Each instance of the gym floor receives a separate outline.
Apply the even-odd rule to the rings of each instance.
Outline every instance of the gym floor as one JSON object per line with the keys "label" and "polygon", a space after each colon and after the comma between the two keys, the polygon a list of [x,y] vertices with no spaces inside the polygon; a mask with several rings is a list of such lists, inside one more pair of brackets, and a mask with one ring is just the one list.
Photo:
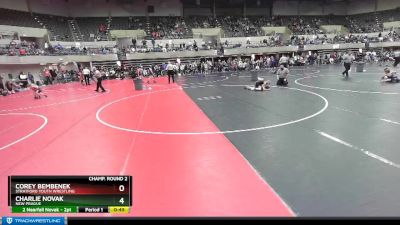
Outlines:
{"label": "gym floor", "polygon": [[375,65],[367,65],[364,72],[358,73],[353,65],[349,80],[341,75],[342,65],[292,68],[288,88],[273,87],[270,91],[260,92],[245,90],[243,86],[255,83],[251,79],[252,73],[276,83],[276,76],[266,71],[211,74],[206,77],[191,76],[178,78],[177,84],[168,84],[166,77],[158,78],[156,84],[151,83],[145,91],[134,91],[132,80],[113,80],[104,82],[107,93],[94,92],[94,85],[87,87],[74,83],[50,86],[45,89],[50,97],[34,100],[30,91],[0,98],[0,208],[0,215],[11,215],[7,206],[7,175],[132,175],[134,180],[132,216],[398,216],[400,212],[400,197],[398,193],[400,185],[400,155],[397,137],[400,131],[399,104],[400,84],[389,84],[379,82],[384,69]]}

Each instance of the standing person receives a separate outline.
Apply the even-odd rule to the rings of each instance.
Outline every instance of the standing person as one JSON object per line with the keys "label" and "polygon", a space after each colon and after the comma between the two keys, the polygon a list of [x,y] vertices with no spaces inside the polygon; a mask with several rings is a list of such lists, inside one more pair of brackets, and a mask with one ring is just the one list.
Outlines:
{"label": "standing person", "polygon": [[141,65],[137,67],[136,73],[137,77],[139,77],[143,76],[143,69]]}
{"label": "standing person", "polygon": [[205,63],[203,62],[201,62],[201,74],[203,74],[204,76],[205,72]]}
{"label": "standing person", "polygon": [[283,54],[279,60],[279,65],[283,65],[286,69],[288,66],[289,58],[284,55]]}
{"label": "standing person", "polygon": [[47,84],[48,85],[52,85],[52,81],[50,71],[47,69],[45,69],[43,75]]}
{"label": "standing person", "polygon": [[174,69],[175,69],[174,65],[170,62],[168,62],[167,66],[168,82],[170,84],[171,77],[174,84],[175,83],[174,76],[174,71],[175,73]]}
{"label": "standing person", "polygon": [[393,66],[393,67],[397,67],[397,66],[400,62],[400,50],[398,49],[394,51],[394,56],[395,62]]}
{"label": "standing person", "polygon": [[271,59],[271,64],[270,71],[276,73],[276,60],[274,56],[272,54]]}
{"label": "standing person", "polygon": [[30,83],[34,84],[34,82],[35,84],[34,77],[31,73],[32,72],[28,72],[28,79]]}
{"label": "standing person", "polygon": [[289,72],[288,68],[285,68],[283,64],[281,64],[279,69],[277,71],[277,75],[278,79],[277,84],[279,86],[287,86],[288,84],[287,77],[288,79]]}
{"label": "standing person", "polygon": [[269,68],[271,67],[271,58],[268,56],[267,55],[266,62],[266,67]]}
{"label": "standing person", "polygon": [[196,63],[197,67],[197,73],[201,73],[202,67],[201,61],[199,61]]}
{"label": "standing person", "polygon": [[83,70],[83,73],[86,87],[88,85],[90,85],[90,71],[86,66]]}
{"label": "standing person", "polygon": [[183,75],[186,75],[186,65],[182,63],[179,67],[181,67],[179,69]]}
{"label": "standing person", "polygon": [[94,73],[94,76],[97,82],[97,86],[95,91],[97,92],[99,91],[99,87],[102,91],[102,92],[106,92],[103,86],[102,85],[102,75],[100,71],[98,70],[97,69]]}
{"label": "standing person", "polygon": [[84,79],[85,81],[84,76],[82,71],[78,71],[78,75],[81,85],[84,85]]}
{"label": "standing person", "polygon": [[133,37],[132,42],[133,47],[136,51],[136,39],[134,38]]}
{"label": "standing person", "polygon": [[4,79],[1,73],[0,76],[0,89],[4,90],[5,89],[4,86],[3,79]]}
{"label": "standing person", "polygon": [[349,73],[348,73],[351,68],[352,58],[347,52],[343,55],[343,60],[345,69],[346,70],[342,72],[343,77],[344,76],[346,76],[347,79],[349,77]]}
{"label": "standing person", "polygon": [[322,64],[322,58],[320,54],[318,54],[317,57],[317,64],[318,66]]}
{"label": "standing person", "polygon": [[51,80],[54,81],[57,79],[57,71],[56,73],[55,69],[51,68],[49,71],[49,72],[51,76]]}

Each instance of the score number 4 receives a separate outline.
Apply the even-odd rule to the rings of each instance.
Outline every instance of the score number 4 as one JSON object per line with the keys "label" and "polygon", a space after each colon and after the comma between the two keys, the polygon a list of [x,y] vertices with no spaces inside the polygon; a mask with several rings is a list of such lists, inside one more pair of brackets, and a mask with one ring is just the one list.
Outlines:
{"label": "score number 4", "polygon": [[[125,186],[124,185],[120,185],[119,188],[119,190],[120,192],[124,192],[125,190]],[[124,203],[124,198],[122,197],[119,201],[119,204],[120,202],[122,206]]]}

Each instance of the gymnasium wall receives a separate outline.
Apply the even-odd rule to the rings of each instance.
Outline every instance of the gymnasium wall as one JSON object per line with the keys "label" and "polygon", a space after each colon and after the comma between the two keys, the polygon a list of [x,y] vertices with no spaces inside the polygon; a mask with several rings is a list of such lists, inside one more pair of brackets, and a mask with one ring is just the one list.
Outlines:
{"label": "gymnasium wall", "polygon": [[28,11],[27,4],[26,5],[26,0],[14,0],[10,1],[0,1],[0,8],[13,9],[13,10],[24,11]]}
{"label": "gymnasium wall", "polygon": [[213,16],[212,9],[210,8],[185,8],[184,11],[184,16]]}
{"label": "gymnasium wall", "polygon": [[273,5],[272,15],[298,15],[298,1],[296,0],[289,0],[287,1],[275,1]]}
{"label": "gymnasium wall", "polygon": [[325,2],[321,1],[294,0],[282,0],[274,2],[273,9],[273,14],[276,15],[327,15],[331,14],[338,15],[349,15],[366,13],[373,12],[376,10],[380,11],[394,9],[400,7],[400,0],[353,0],[348,3],[344,1],[332,1],[326,0]]}
{"label": "gymnasium wall", "polygon": [[148,1],[140,0],[110,0],[107,4],[106,0],[68,0],[68,2],[61,0],[14,0],[12,1],[0,1],[0,8],[5,8],[23,11],[28,11],[28,7],[26,1],[28,1],[33,12],[53,15],[77,17],[107,17],[111,12],[111,16],[146,16],[147,6],[154,6],[154,13],[149,13],[150,16],[182,16],[182,5],[180,0],[146,0]]}
{"label": "gymnasium wall", "polygon": [[298,4],[298,6],[299,14],[304,15],[322,15],[323,13],[323,2],[307,1],[302,1],[302,2]]}
{"label": "gymnasium wall", "polygon": [[29,1],[29,2],[32,12],[34,12],[42,14],[48,14],[53,15],[68,16],[69,14],[69,9],[68,4],[66,1],[62,1],[58,0],[57,1],[51,0],[27,0],[25,1]]}
{"label": "gymnasium wall", "polygon": [[216,15],[219,16],[239,16],[243,15],[243,9],[241,8],[216,8]]}
{"label": "gymnasium wall", "polygon": [[349,15],[355,14],[359,14],[373,12],[375,11],[375,8],[376,0],[359,0],[355,1],[351,1],[347,6]]}
{"label": "gymnasium wall", "polygon": [[344,2],[335,2],[327,1],[323,6],[322,4],[323,9],[322,7],[324,13],[322,14],[327,15],[331,15],[329,14],[338,15],[346,15],[347,13],[347,4]]}
{"label": "gymnasium wall", "polygon": [[273,7],[273,14],[276,15],[327,15],[331,14],[338,15],[344,15],[347,13],[346,6],[345,2],[333,2],[329,1],[325,2],[321,1],[293,0],[283,0],[274,2]]}
{"label": "gymnasium wall", "polygon": [[377,5],[377,10],[381,11],[386,10],[394,9],[400,7],[400,1],[396,0],[378,0]]}
{"label": "gymnasium wall", "polygon": [[[109,15],[117,17],[126,16],[146,16],[147,6],[154,6],[154,13],[149,13],[150,16],[182,16],[183,12],[181,0],[110,0],[107,4],[107,0],[99,0],[95,1],[89,0],[15,0],[11,1],[0,1],[0,8],[5,8],[23,11],[28,11],[28,3],[33,12],[47,14],[77,17],[105,17]],[[327,15],[331,14],[340,15],[348,15],[372,12],[376,9],[378,11],[394,9],[400,7],[400,1],[396,0],[353,0],[348,3],[344,1],[333,1],[287,0],[274,1],[272,10],[274,15]],[[213,14],[211,8],[192,8],[185,9],[185,15],[202,15],[209,16]],[[217,14],[220,15],[241,15],[242,11],[241,7],[228,9],[221,7],[217,7]],[[269,11],[268,7],[263,6],[258,8],[250,7],[246,10],[247,15],[266,15]]]}
{"label": "gymnasium wall", "polygon": [[249,16],[270,16],[270,9],[268,8],[247,8],[246,11],[246,15]]}
{"label": "gymnasium wall", "polygon": [[154,13],[149,13],[149,16],[182,16],[182,10],[181,12],[182,5],[179,0],[149,0],[145,1],[141,0],[133,0],[129,1],[123,0],[118,0],[110,1],[107,5],[107,7],[104,7],[104,4],[100,4],[96,1],[84,0],[70,0],[70,2],[82,5],[82,9],[78,10],[71,11],[71,16],[78,17],[96,17],[107,16],[109,11],[112,16],[116,17],[137,16],[146,16],[147,6],[154,6]]}
{"label": "gymnasium wall", "polygon": [[5,34],[11,34],[16,32],[17,33],[21,36],[27,37],[31,37],[42,38],[46,36],[48,32],[47,31],[46,29],[36,28],[26,27],[12,26],[4,25],[0,25],[0,33]]}

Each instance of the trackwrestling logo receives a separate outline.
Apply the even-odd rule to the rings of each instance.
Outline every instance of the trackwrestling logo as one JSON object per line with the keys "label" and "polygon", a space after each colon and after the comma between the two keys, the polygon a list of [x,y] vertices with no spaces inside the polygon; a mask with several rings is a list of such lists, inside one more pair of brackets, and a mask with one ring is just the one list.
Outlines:
{"label": "trackwrestling logo", "polygon": [[4,225],[8,224],[17,225],[28,225],[41,224],[64,225],[65,223],[65,218],[63,217],[3,217],[2,220],[2,224]]}

